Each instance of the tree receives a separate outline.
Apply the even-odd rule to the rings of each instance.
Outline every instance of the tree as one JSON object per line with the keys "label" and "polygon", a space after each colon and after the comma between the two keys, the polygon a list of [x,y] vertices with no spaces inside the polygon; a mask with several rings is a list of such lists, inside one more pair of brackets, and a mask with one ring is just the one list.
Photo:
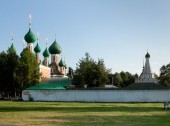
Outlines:
{"label": "tree", "polygon": [[7,75],[7,71],[6,73],[7,65],[6,66],[7,61],[7,56],[6,52],[2,51],[4,52],[0,53],[0,90],[1,92],[5,92],[5,90],[7,90],[6,82],[7,78],[6,79]]}
{"label": "tree", "polygon": [[128,77],[127,72],[126,74],[123,70],[121,73],[120,71],[120,76],[121,76],[123,83],[122,81],[121,87],[126,87],[124,86],[128,85],[129,78]]}
{"label": "tree", "polygon": [[102,87],[109,81],[108,76],[108,75],[110,71],[105,68],[104,61],[100,59],[99,58],[98,62],[94,61],[87,52],[85,55],[85,58],[82,58],[77,65],[77,67],[74,74],[73,79],[73,84],[74,84],[78,87],[85,87],[83,86],[92,87]]}
{"label": "tree", "polygon": [[36,84],[39,82],[40,76],[39,69],[39,65],[36,60],[35,55],[28,50],[29,49],[24,49],[22,53],[21,52],[21,57],[20,57],[17,55],[14,47],[12,43],[12,45],[5,53],[4,51],[0,53],[0,93],[3,92],[9,99],[9,96],[16,96],[17,93],[20,94],[22,90],[23,89],[34,84]]}
{"label": "tree", "polygon": [[115,72],[117,73],[113,74],[113,82],[115,86],[121,87],[125,87],[135,82],[135,75],[133,75],[128,72],[125,72],[123,71],[119,73]]}
{"label": "tree", "polygon": [[116,72],[113,76],[113,84],[118,87],[122,87],[123,81],[123,80],[120,74]]}
{"label": "tree", "polygon": [[17,87],[18,83],[17,82],[16,75],[17,77],[16,70],[17,69],[19,62],[19,57],[16,53],[16,51],[15,51],[13,46],[12,45],[9,49],[8,47],[7,54],[6,52],[2,52],[0,55],[0,76],[1,76],[0,80],[0,84],[1,92],[3,92],[9,99],[9,96],[13,96],[15,95],[16,97]]}
{"label": "tree", "polygon": [[8,90],[6,91],[10,92],[11,97],[12,96],[15,95],[15,97],[18,90],[18,85],[17,76],[18,76],[16,72],[18,67],[19,61],[19,56],[17,55],[15,50],[13,46],[11,46],[7,51],[7,61],[5,66],[3,67],[6,67],[6,85]]}
{"label": "tree", "polygon": [[68,69],[68,74],[66,75],[70,78],[68,79],[73,79],[73,70],[70,66]]}
{"label": "tree", "polygon": [[39,83],[41,73],[40,75],[39,70],[39,65],[36,60],[35,55],[36,54],[31,53],[29,49],[26,48],[22,51],[20,61],[18,69],[18,75],[20,75],[19,80],[19,82],[22,86],[21,85],[22,89],[23,89],[32,85]]}
{"label": "tree", "polygon": [[160,69],[159,83],[162,85],[166,86],[170,86],[170,63],[166,65],[163,65]]}

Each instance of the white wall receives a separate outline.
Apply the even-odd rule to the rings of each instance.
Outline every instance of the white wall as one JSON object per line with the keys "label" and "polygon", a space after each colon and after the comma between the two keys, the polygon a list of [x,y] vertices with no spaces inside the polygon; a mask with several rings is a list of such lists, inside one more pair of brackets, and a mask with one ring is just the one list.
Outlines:
{"label": "white wall", "polygon": [[93,102],[161,102],[170,101],[170,90],[168,89],[166,90],[24,90],[22,93],[22,97],[24,101],[27,101],[31,98],[29,97],[33,98],[34,101],[74,101]]}

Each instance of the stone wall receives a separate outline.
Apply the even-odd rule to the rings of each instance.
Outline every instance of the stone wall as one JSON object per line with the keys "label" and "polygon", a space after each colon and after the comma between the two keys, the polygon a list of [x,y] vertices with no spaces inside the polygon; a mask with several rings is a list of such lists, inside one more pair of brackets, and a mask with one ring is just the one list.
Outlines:
{"label": "stone wall", "polygon": [[168,89],[164,90],[24,90],[22,93],[22,97],[24,101],[34,100],[35,101],[73,101],[80,102],[161,102],[170,101],[170,90]]}

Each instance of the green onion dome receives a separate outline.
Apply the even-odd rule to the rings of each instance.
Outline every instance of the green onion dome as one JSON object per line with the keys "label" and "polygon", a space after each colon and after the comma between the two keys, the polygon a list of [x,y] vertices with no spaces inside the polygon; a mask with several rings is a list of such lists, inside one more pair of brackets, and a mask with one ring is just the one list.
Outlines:
{"label": "green onion dome", "polygon": [[45,52],[44,50],[43,55],[45,57],[49,57],[49,55],[50,55],[48,50],[46,46]]}
{"label": "green onion dome", "polygon": [[41,52],[41,49],[38,43],[37,43],[36,47],[34,49],[35,53],[37,53]]}
{"label": "green onion dome", "polygon": [[147,55],[146,53],[145,58],[150,58],[150,55],[147,51]]}
{"label": "green onion dome", "polygon": [[35,55],[33,52],[29,52],[31,51],[27,48],[24,48],[22,52],[20,54],[21,57],[24,57],[30,55],[28,56],[33,55],[31,56],[35,57]]}
{"label": "green onion dome", "polygon": [[24,38],[27,43],[34,43],[36,40],[36,36],[34,34],[31,30],[30,28],[27,34],[26,34]]}
{"label": "green onion dome", "polygon": [[60,68],[61,67],[64,67],[64,63],[62,59],[61,59],[59,63]]}
{"label": "green onion dome", "polygon": [[16,48],[14,46],[12,42],[11,48],[10,46],[9,51],[14,52],[16,52]]}
{"label": "green onion dome", "polygon": [[56,42],[56,39],[53,44],[49,47],[49,50],[50,54],[60,54],[61,53],[61,49],[60,45]]}

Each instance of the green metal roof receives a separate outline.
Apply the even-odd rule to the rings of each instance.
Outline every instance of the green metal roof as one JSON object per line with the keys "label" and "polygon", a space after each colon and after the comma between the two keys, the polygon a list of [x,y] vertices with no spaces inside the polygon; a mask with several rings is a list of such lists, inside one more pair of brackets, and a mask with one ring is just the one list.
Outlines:
{"label": "green metal roof", "polygon": [[10,51],[15,52],[16,52],[16,48],[14,47],[13,42],[11,46],[9,49]]}
{"label": "green metal roof", "polygon": [[59,63],[59,66],[62,67],[64,66],[64,63],[62,59],[61,59]]}
{"label": "green metal roof", "polygon": [[60,45],[56,42],[56,39],[53,44],[49,47],[49,50],[50,54],[60,54],[61,53],[61,49]]}
{"label": "green metal roof", "polygon": [[39,84],[32,86],[26,89],[27,90],[54,90],[61,89],[65,89],[69,87],[70,84],[71,86],[71,80],[70,80],[67,78],[60,77],[58,78],[51,78],[44,81]]}
{"label": "green metal roof", "polygon": [[37,44],[34,49],[35,52],[37,53],[41,52],[41,49],[38,43]]}
{"label": "green metal roof", "polygon": [[27,34],[26,34],[24,38],[27,43],[34,43],[36,40],[36,36],[34,34],[31,30],[30,28]]}
{"label": "green metal roof", "polygon": [[49,57],[49,55],[50,55],[48,50],[46,46],[45,52],[44,50],[43,55],[45,57]]}

